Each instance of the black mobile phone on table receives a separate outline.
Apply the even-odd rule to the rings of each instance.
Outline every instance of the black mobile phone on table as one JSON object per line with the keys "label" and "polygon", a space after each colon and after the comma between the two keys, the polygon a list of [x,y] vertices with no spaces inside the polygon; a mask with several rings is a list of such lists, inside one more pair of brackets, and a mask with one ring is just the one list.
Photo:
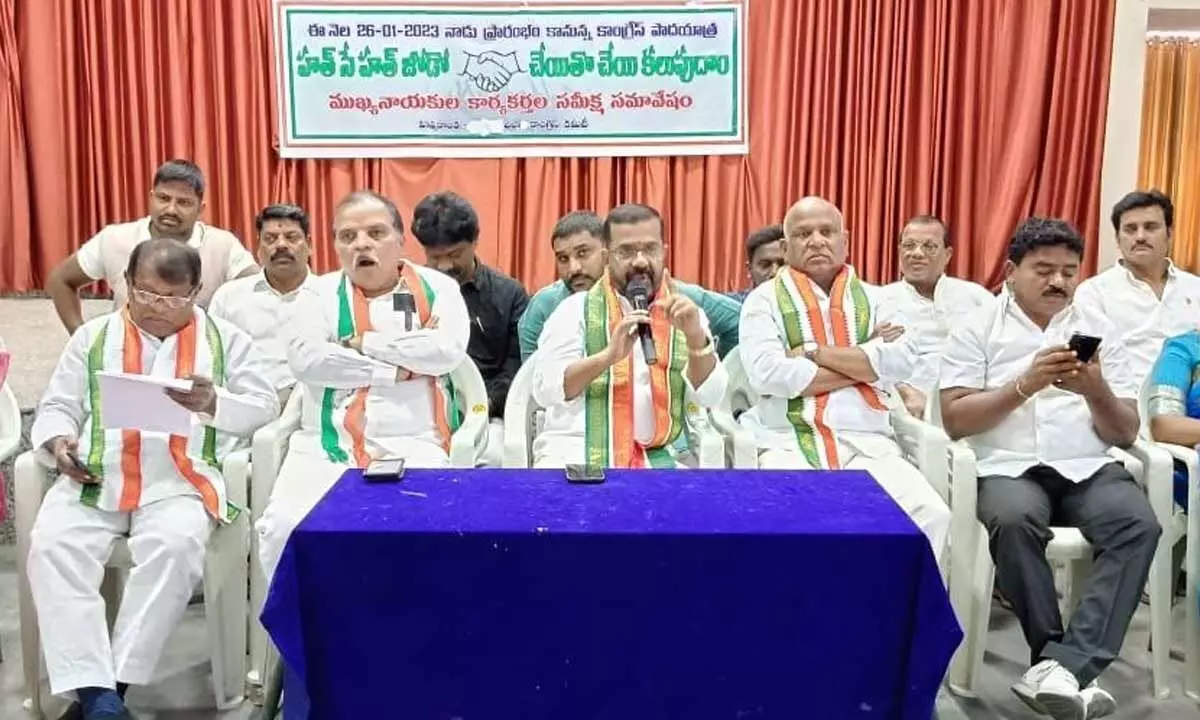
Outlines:
{"label": "black mobile phone on table", "polygon": [[1089,363],[1095,355],[1101,343],[1101,338],[1080,333],[1074,333],[1070,338],[1068,342],[1068,347],[1075,352],[1077,359],[1083,363]]}
{"label": "black mobile phone on table", "polygon": [[401,457],[391,459],[381,459],[372,461],[363,472],[363,477],[366,482],[374,483],[397,482],[403,478],[405,471],[405,460]]}
{"label": "black mobile phone on table", "polygon": [[568,482],[580,484],[596,484],[605,482],[605,474],[603,466],[596,464],[574,464],[567,465],[565,469]]}

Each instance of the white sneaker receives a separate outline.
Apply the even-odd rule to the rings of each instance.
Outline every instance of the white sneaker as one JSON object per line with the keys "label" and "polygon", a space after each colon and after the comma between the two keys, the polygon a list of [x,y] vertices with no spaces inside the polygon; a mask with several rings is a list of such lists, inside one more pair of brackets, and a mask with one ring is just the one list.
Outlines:
{"label": "white sneaker", "polygon": [[1020,680],[1012,686],[1013,692],[1035,712],[1049,715],[1057,720],[1086,720],[1086,708],[1076,677],[1054,660],[1043,660],[1030,668]]}
{"label": "white sneaker", "polygon": [[1098,682],[1094,681],[1085,688],[1080,693],[1084,700],[1086,711],[1086,720],[1092,720],[1109,716],[1116,711],[1116,702],[1112,695],[1098,686]]}

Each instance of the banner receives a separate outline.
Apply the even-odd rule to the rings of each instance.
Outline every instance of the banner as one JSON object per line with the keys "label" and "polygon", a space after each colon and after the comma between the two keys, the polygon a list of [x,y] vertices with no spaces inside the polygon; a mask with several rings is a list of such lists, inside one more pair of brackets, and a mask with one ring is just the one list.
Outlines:
{"label": "banner", "polygon": [[673,3],[523,2],[413,3],[274,0],[280,151],[282,157],[475,157],[747,154],[743,2]]}

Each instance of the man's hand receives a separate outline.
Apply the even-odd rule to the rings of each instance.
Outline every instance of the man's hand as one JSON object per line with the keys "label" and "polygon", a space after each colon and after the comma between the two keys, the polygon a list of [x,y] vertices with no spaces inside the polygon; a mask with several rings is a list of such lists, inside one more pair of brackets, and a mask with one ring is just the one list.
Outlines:
{"label": "man's hand", "polygon": [[896,386],[906,409],[913,417],[920,419],[924,417],[925,408],[927,400],[925,394],[911,385],[901,384]]}
{"label": "man's hand", "polygon": [[612,331],[605,351],[607,356],[607,363],[611,366],[629,356],[638,338],[638,329],[640,325],[649,323],[649,314],[645,311],[634,310],[627,313]]}
{"label": "man's hand", "polygon": [[1066,345],[1058,345],[1045,348],[1036,353],[1028,370],[1018,378],[1021,390],[1027,395],[1031,395],[1061,380],[1065,381],[1077,374],[1083,369],[1083,364],[1078,361],[1074,352]]}
{"label": "man's hand", "polygon": [[699,308],[686,296],[679,294],[674,294],[664,299],[661,304],[668,319],[672,326],[684,334],[687,340],[689,348],[696,349],[704,347],[708,342],[708,337],[703,328]]}
{"label": "man's hand", "polygon": [[185,391],[167,387],[164,392],[175,402],[192,412],[210,415],[215,415],[216,409],[216,392],[211,380],[205,377],[193,375],[189,377],[193,384],[191,390]]}
{"label": "man's hand", "polygon": [[1087,398],[1094,398],[1105,392],[1106,384],[1098,359],[1094,357],[1090,363],[1082,364],[1077,373],[1070,373],[1057,382],[1056,386]]}
{"label": "man's hand", "polygon": [[905,333],[905,328],[901,325],[884,322],[876,325],[872,332],[870,339],[880,338],[886,343],[890,343],[900,338]]}
{"label": "man's hand", "polygon": [[363,334],[359,334],[343,342],[344,347],[351,349],[361,354],[362,352]]}
{"label": "man's hand", "polygon": [[101,482],[87,468],[78,456],[78,442],[73,438],[62,436],[58,436],[46,442],[44,448],[54,456],[58,472],[84,484],[95,484]]}

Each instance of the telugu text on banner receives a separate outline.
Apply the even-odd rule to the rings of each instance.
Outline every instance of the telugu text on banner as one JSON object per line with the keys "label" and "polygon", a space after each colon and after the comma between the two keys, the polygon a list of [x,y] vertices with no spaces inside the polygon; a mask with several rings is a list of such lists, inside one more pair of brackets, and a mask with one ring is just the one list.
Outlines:
{"label": "telugu text on banner", "polygon": [[279,103],[280,152],[283,157],[475,157],[747,154],[743,3],[739,1],[682,4],[561,2],[553,3],[362,3],[274,0]]}

